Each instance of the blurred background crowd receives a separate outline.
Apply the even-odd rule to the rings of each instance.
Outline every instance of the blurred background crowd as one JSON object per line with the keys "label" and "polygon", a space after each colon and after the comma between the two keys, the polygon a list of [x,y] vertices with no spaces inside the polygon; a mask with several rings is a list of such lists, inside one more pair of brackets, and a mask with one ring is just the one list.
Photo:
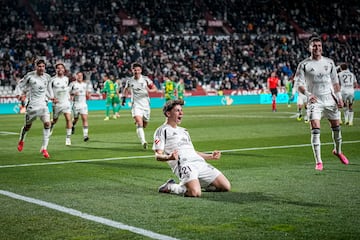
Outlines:
{"label": "blurred background crowd", "polygon": [[164,77],[169,77],[176,81],[180,78],[184,79],[187,91],[200,86],[206,89],[239,89],[248,90],[265,88],[267,77],[275,70],[284,85],[296,70],[298,63],[309,55],[307,37],[313,33],[320,34],[323,40],[324,55],[333,59],[337,65],[344,62],[348,63],[351,69],[360,80],[360,2],[356,0],[338,1],[313,1],[257,0],[251,1],[235,0],[129,0],[2,0],[0,27],[0,86],[9,86],[14,89],[17,81],[28,71],[32,70],[34,58],[44,58],[47,62],[47,73],[55,75],[54,64],[60,61],[65,63],[70,76],[79,71],[83,71],[87,79],[91,81],[95,92],[99,92],[102,87],[104,73],[112,72],[120,79],[130,76],[130,63],[137,61],[143,64],[144,72],[160,87]]}

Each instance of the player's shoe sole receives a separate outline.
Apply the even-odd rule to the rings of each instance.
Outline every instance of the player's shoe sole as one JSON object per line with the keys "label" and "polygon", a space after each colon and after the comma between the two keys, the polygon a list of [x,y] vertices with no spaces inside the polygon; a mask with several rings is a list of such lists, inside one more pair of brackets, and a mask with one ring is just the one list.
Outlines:
{"label": "player's shoe sole", "polygon": [[176,183],[174,179],[170,179],[168,180],[162,185],[158,188],[158,192],[161,193],[170,193],[170,185],[171,185]]}
{"label": "player's shoe sole", "polygon": [[339,158],[339,159],[343,164],[348,165],[349,163],[348,159],[346,157],[343,153],[336,153],[336,152],[335,148],[332,152],[333,154]]}
{"label": "player's shoe sole", "polygon": [[23,149],[24,143],[24,141],[19,141],[18,144],[17,148],[20,153]]}

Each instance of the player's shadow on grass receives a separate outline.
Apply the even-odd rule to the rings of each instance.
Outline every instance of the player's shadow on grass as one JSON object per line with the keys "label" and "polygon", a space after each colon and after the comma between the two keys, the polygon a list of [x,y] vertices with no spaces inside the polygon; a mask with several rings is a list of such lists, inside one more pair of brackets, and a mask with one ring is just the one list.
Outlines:
{"label": "player's shadow on grass", "polygon": [[242,204],[254,203],[261,202],[267,202],[279,204],[287,204],[305,207],[315,207],[326,206],[323,204],[319,204],[311,202],[296,201],[280,198],[262,193],[263,192],[249,192],[245,193],[239,192],[203,192],[202,198],[212,201],[227,202]]}

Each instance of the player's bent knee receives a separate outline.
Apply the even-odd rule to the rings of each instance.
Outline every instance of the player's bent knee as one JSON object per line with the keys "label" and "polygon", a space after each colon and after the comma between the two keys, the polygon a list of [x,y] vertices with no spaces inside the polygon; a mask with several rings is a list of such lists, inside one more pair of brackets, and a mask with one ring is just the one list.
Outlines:
{"label": "player's bent knee", "polygon": [[201,197],[201,188],[200,190],[194,189],[188,189],[185,194],[186,197]]}

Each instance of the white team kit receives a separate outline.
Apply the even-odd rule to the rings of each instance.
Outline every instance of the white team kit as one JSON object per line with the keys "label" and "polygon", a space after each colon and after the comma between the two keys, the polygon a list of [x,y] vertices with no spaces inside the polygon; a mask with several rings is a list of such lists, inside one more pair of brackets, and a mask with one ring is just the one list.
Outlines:
{"label": "white team kit", "polygon": [[150,118],[150,100],[147,87],[153,84],[152,80],[151,80],[147,77],[143,75],[141,75],[141,77],[137,80],[132,77],[126,80],[125,89],[129,88],[131,92],[132,112],[132,116],[143,116],[144,119],[148,121]]}
{"label": "white team kit", "polygon": [[354,100],[354,86],[357,80],[356,79],[355,75],[347,69],[346,70],[342,70],[338,75],[341,87],[342,98],[343,98],[344,103],[347,102],[352,104]]}
{"label": "white team kit", "polygon": [[69,87],[70,89],[70,94],[72,94],[74,95],[73,104],[73,113],[75,118],[79,116],[79,114],[88,114],[88,108],[86,100],[86,96],[88,91],[89,91],[89,87],[87,83],[85,82],[81,82],[73,81],[75,82],[71,82]]}
{"label": "white team kit", "polygon": [[317,119],[321,119],[322,110],[325,118],[334,120],[339,119],[338,112],[337,104],[337,100],[335,96],[333,88],[333,84],[337,83],[339,82],[337,74],[336,67],[334,63],[331,59],[322,56],[320,60],[314,60],[309,57],[304,60],[299,64],[295,77],[297,81],[296,86],[304,86],[306,90],[317,97],[317,101],[314,103],[309,103],[309,108],[308,106],[310,120]]}
{"label": "white team kit", "polygon": [[61,113],[71,113],[71,105],[70,96],[69,81],[68,77],[64,76],[62,77],[56,76],[51,79],[51,87],[53,94],[54,98],[58,99],[58,103],[53,103],[54,109],[53,116],[54,118],[58,118]]}
{"label": "white team kit", "polygon": [[178,150],[179,160],[171,160],[167,161],[167,162],[176,176],[180,179],[182,185],[194,179],[199,179],[201,186],[205,188],[208,186],[221,174],[219,170],[214,167],[206,162],[195,150],[188,132],[186,129],[178,126],[174,128],[167,124],[164,124],[155,131],[154,136],[153,151],[160,150],[165,151],[165,154],[171,154],[174,150]]}
{"label": "white team kit", "polygon": [[51,76],[45,72],[42,76],[37,75],[36,71],[33,71],[26,74],[23,79],[19,80],[18,88],[19,92],[25,92],[28,100],[26,108],[26,122],[33,122],[38,116],[42,122],[50,122],[50,114],[47,103],[50,96],[50,86]]}

